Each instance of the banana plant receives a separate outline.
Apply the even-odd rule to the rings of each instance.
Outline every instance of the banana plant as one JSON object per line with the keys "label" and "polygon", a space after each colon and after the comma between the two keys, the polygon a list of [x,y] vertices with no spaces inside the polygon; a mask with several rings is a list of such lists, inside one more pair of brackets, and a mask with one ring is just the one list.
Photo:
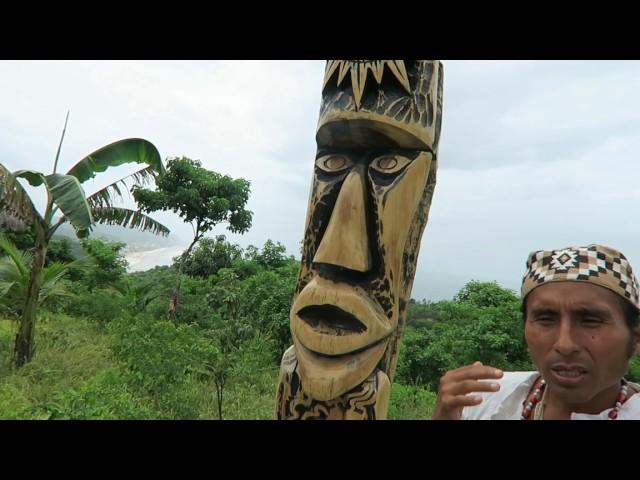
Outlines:
{"label": "banana plant", "polygon": [[[25,302],[29,276],[29,267],[32,261],[32,254],[28,251],[21,251],[4,235],[0,233],[0,249],[5,255],[0,257],[0,307],[7,313],[20,319]],[[70,268],[81,265],[82,261],[77,260],[70,262],[53,262],[41,270],[41,286],[37,305],[41,305],[52,299],[71,295],[60,280],[66,275]]]}
{"label": "banana plant", "polygon": [[[53,172],[49,175],[31,170],[20,170],[12,172],[0,163],[0,212],[31,229],[35,238],[35,244],[30,254],[29,274],[24,303],[15,342],[14,365],[19,368],[32,359],[34,348],[34,337],[38,300],[44,283],[42,274],[48,245],[56,230],[65,222],[69,222],[79,239],[88,236],[94,223],[99,223],[139,229],[162,235],[168,235],[169,231],[165,226],[139,211],[114,206],[115,200],[123,198],[123,191],[130,184],[145,184],[164,172],[165,168],[157,148],[147,140],[136,138],[124,139],[105,146],[84,157],[64,174],[57,173],[57,168],[68,119],[68,113],[54,162]],[[145,167],[92,194],[87,196],[81,184],[110,168],[128,163],[137,163]],[[18,179],[24,179],[32,186],[46,188],[47,200],[44,214],[40,213]]]}

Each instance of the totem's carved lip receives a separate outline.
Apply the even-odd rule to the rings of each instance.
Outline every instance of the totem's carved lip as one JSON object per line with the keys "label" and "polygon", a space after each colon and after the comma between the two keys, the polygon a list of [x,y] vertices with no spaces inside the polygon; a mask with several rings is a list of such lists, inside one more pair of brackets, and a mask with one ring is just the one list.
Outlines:
{"label": "totem's carved lip", "polygon": [[381,360],[388,345],[389,339],[383,339],[358,351],[338,356],[327,356],[313,351],[303,346],[295,334],[293,338],[300,375],[302,389],[315,400],[328,400],[333,399],[352,389],[366,379],[375,369]]}
{"label": "totem's carved lip", "polygon": [[390,337],[386,337],[372,344],[366,346],[357,350],[342,354],[338,355],[328,355],[318,352],[312,350],[306,347],[299,342],[299,339],[296,338],[298,341],[297,345],[300,347],[305,349],[305,351],[312,355],[319,360],[320,359],[325,359],[329,360],[333,362],[343,362],[346,360],[350,360],[363,353],[370,350],[374,350],[379,347],[382,343],[386,343]]}
{"label": "totem's carved lip", "polygon": [[304,347],[316,353],[327,356],[338,356],[362,350],[389,336],[393,331],[393,325],[378,302],[369,297],[365,291],[360,288],[343,283],[339,283],[316,276],[304,287],[291,308],[291,328],[294,335]]}
{"label": "totem's carved lip", "polygon": [[307,305],[297,312],[297,316],[311,326],[316,332],[336,335],[346,335],[362,333],[368,328],[353,315],[346,311],[334,305],[326,304],[324,305]]}

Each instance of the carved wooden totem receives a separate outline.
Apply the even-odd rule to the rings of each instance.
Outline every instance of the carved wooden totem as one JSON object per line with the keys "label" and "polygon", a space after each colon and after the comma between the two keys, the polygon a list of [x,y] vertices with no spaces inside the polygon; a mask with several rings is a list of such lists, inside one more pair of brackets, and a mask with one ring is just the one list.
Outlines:
{"label": "carved wooden totem", "polygon": [[281,419],[385,419],[422,235],[426,223],[436,180],[437,150],[442,114],[443,68],[439,61],[366,60],[334,60],[327,62],[316,138],[317,152],[308,208],[301,266],[290,315],[293,344],[283,355],[277,392],[276,418]]}

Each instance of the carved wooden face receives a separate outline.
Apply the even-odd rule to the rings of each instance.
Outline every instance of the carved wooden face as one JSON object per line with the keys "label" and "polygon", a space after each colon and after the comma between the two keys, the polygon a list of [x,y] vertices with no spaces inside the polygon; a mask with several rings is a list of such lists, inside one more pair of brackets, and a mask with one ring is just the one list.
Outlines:
{"label": "carved wooden face", "polygon": [[425,150],[405,149],[391,146],[371,148],[355,146],[326,148],[319,142],[308,209],[301,269],[290,317],[292,333],[301,375],[303,389],[315,399],[324,400],[334,398],[356,386],[371,374],[376,367],[387,368],[390,361],[389,349],[395,349],[398,325],[403,322],[415,270],[421,235],[425,225],[435,182],[436,161],[432,152]]}

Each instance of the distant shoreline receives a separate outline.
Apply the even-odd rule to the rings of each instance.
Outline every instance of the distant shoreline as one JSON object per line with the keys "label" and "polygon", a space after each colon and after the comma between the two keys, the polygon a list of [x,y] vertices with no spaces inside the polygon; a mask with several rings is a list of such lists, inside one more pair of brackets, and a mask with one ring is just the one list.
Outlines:
{"label": "distant shoreline", "polygon": [[129,264],[128,271],[133,272],[143,271],[151,269],[157,266],[171,265],[174,257],[179,256],[188,247],[180,245],[173,246],[154,248],[146,250],[126,251],[122,252]]}

